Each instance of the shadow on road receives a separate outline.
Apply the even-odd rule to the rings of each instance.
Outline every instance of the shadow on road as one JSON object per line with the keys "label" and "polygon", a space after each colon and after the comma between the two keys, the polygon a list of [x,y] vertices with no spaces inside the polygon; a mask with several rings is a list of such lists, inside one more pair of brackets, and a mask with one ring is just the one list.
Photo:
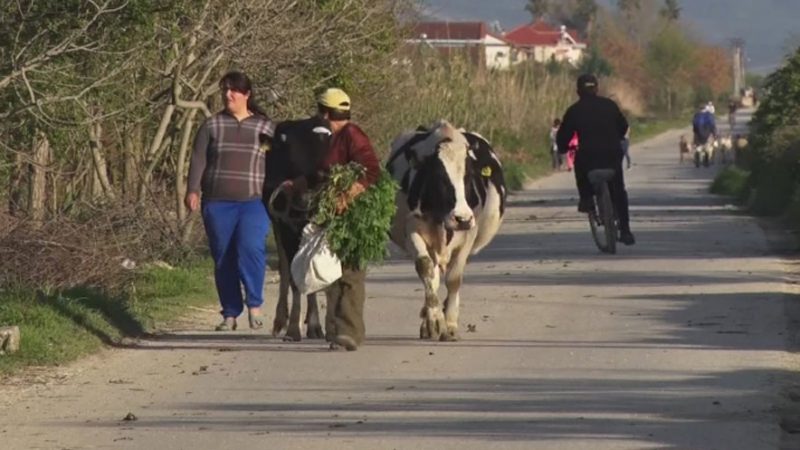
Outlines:
{"label": "shadow on road", "polygon": [[[452,438],[481,441],[528,441],[533,442],[584,439],[627,441],[652,444],[664,449],[777,448],[777,436],[749,436],[743,444],[741,434],[730,432],[741,424],[768,423],[773,420],[768,411],[742,408],[741,404],[764,404],[763,393],[749,391],[753,379],[776,379],[793,375],[787,372],[743,370],[723,373],[707,373],[686,378],[670,377],[665,371],[635,374],[638,378],[546,378],[547,374],[525,378],[433,379],[333,382],[329,388],[312,387],[288,389],[300,398],[314,397],[315,393],[351,399],[346,401],[288,402],[269,402],[273,389],[253,387],[253,402],[183,403],[175,405],[179,417],[144,416],[130,427],[161,431],[197,429],[201,432],[261,432],[295,434],[307,437],[316,435],[337,438]],[[708,430],[707,439],[696,433],[698,428]],[[115,424],[86,424],[87,427],[119,426]]]}

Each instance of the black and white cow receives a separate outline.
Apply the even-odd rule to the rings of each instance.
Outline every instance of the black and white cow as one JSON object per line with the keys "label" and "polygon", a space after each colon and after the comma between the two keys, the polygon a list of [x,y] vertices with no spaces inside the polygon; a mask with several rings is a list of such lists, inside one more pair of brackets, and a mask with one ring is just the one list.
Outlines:
{"label": "black and white cow", "polygon": [[[316,116],[308,119],[281,122],[277,125],[266,163],[266,176],[264,190],[264,199],[271,220],[278,249],[280,280],[279,297],[272,332],[276,336],[286,329],[286,340],[300,341],[302,337],[302,303],[301,295],[291,277],[290,265],[299,248],[302,230],[309,221],[308,200],[306,195],[298,195],[299,190],[285,189],[282,185],[285,181],[305,177],[313,183],[322,181],[317,170],[326,154],[330,144],[332,133],[328,122]],[[306,314],[307,338],[320,338],[324,337],[320,321],[316,294],[307,295],[308,305]],[[288,292],[291,287],[292,293],[291,311],[288,307]]]}
{"label": "black and white cow", "polygon": [[[391,232],[392,241],[407,251],[415,260],[416,271],[423,283],[425,291],[425,302],[421,312],[420,338],[436,340],[458,340],[459,289],[462,283],[464,269],[469,256],[478,252],[491,241],[499,229],[505,210],[506,190],[501,163],[487,140],[475,133],[462,132],[445,121],[439,121],[432,128],[404,134],[393,140],[391,154],[387,163],[387,169],[400,186],[396,199],[397,209]],[[442,306],[437,294],[441,275],[445,278],[447,296]]]}

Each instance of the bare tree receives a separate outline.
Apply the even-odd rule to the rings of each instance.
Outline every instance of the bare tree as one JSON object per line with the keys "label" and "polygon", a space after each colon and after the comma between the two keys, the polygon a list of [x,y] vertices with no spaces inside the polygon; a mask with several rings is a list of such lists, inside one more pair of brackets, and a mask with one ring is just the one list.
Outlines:
{"label": "bare tree", "polygon": [[[0,41],[8,44],[0,47],[0,92],[10,87],[15,83],[22,83],[21,87],[26,95],[20,105],[0,114],[0,119],[4,119],[23,110],[41,105],[67,99],[45,94],[37,90],[36,74],[53,62],[67,56],[72,57],[91,52],[101,51],[103,46],[96,33],[90,32],[107,17],[118,13],[127,6],[128,0],[106,0],[101,2],[87,1],[82,2],[77,12],[65,5],[55,2],[39,0],[19,0],[15,2],[8,2],[0,12],[0,28],[5,30],[0,37]],[[80,97],[91,89],[83,89],[69,95],[70,99]]]}
{"label": "bare tree", "polygon": [[[394,47],[401,43],[398,19],[408,0],[343,0],[335,4],[306,0],[166,0],[159,2],[136,0],[77,0],[66,5],[49,0],[17,0],[0,5],[0,45],[0,65],[0,100],[10,107],[0,112],[0,143],[5,163],[12,173],[4,180],[9,207],[41,217],[80,210],[101,218],[111,206],[133,204],[141,221],[160,224],[152,241],[174,243],[191,238],[193,220],[182,205],[191,146],[197,126],[219,106],[217,82],[225,70],[244,69],[255,81],[255,98],[274,90],[280,99],[267,107],[279,119],[308,113],[315,90],[332,85],[343,86],[355,94],[383,89],[392,70],[389,61]],[[48,143],[48,160],[41,159],[43,144]]]}

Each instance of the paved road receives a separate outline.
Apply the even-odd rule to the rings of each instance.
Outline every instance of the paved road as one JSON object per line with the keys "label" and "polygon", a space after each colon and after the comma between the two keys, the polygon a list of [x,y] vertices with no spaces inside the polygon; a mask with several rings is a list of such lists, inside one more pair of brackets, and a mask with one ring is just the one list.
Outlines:
{"label": "paved road", "polygon": [[[322,342],[285,343],[255,333],[174,332],[131,349],[111,351],[64,369],[43,385],[1,388],[0,447],[4,449],[52,448],[89,449],[430,449],[776,449],[782,445],[777,406],[796,357],[787,351],[786,303],[790,289],[789,263],[773,253],[758,223],[706,192],[714,170],[677,165],[677,131],[633,147],[635,167],[627,174],[637,246],[622,248],[616,256],[601,255],[594,247],[584,219],[576,213],[572,175],[563,172],[534,183],[529,189],[514,196],[501,236],[469,265],[461,315],[462,342],[432,343],[417,340],[422,292],[411,262],[397,259],[372,272],[368,284],[368,345],[353,353],[327,352]],[[207,330],[215,317],[208,311],[193,328]],[[120,420],[131,411],[138,421]],[[475,332],[466,333],[466,324],[475,325]]]}

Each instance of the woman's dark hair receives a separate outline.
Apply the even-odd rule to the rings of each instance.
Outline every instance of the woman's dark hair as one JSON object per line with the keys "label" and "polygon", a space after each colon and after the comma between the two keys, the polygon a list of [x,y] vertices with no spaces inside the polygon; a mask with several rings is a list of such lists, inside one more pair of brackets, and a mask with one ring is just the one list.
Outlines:
{"label": "woman's dark hair", "polygon": [[259,107],[254,98],[254,93],[252,89],[252,83],[249,77],[242,72],[236,71],[230,71],[223,76],[219,83],[220,90],[230,89],[245,94],[249,94],[247,105],[248,109],[254,113],[264,117],[268,117],[266,113]]}
{"label": "woman's dark hair", "polygon": [[349,120],[351,119],[351,112],[348,110],[341,110],[334,108],[329,107],[319,103],[317,105],[317,110],[319,115],[329,114],[329,119],[334,121]]}

